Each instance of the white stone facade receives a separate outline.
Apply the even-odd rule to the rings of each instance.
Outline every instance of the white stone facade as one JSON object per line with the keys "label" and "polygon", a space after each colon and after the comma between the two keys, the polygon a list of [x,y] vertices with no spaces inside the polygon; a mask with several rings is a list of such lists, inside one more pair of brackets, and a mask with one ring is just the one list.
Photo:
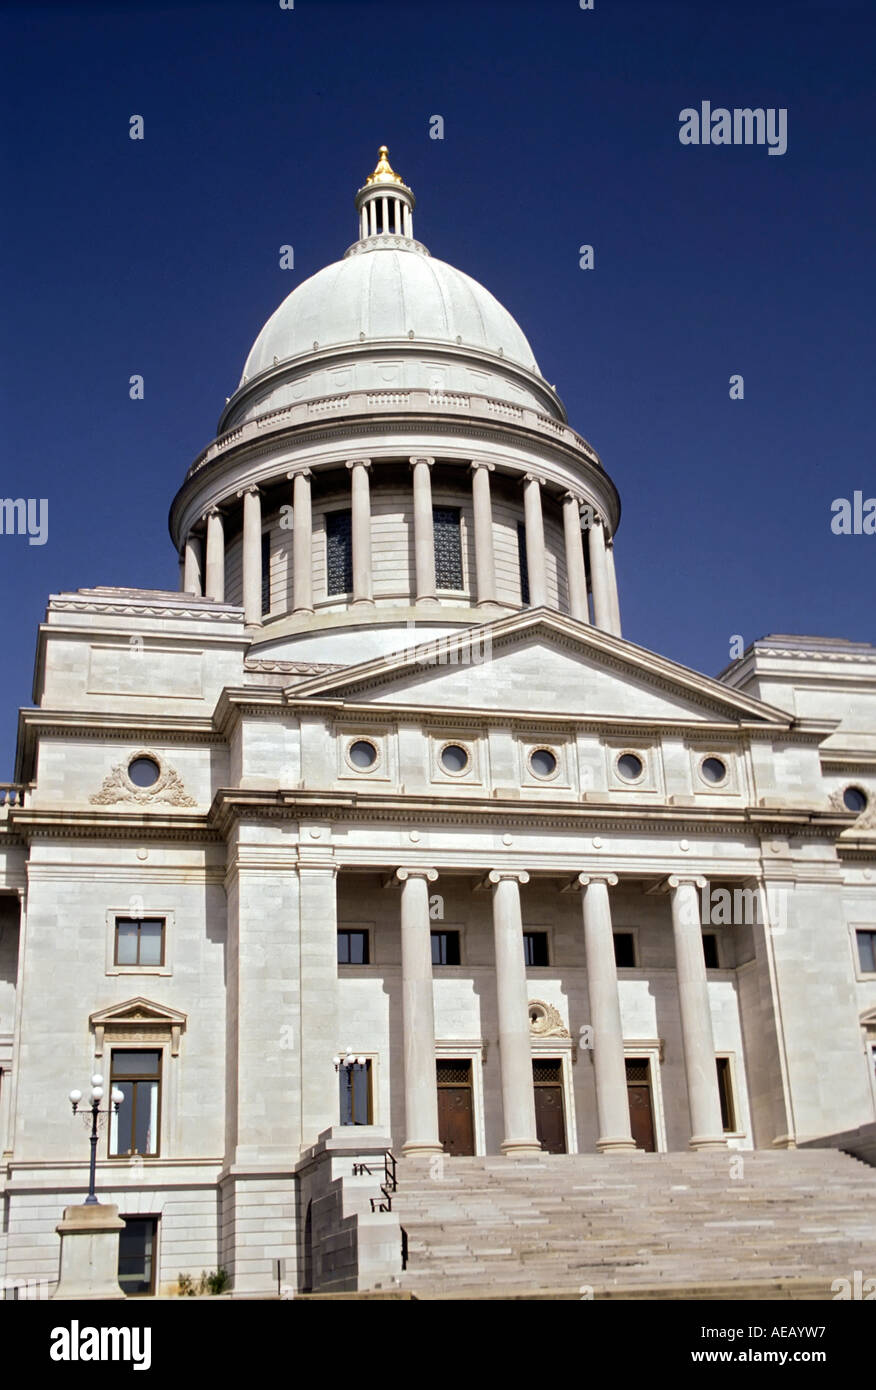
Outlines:
{"label": "white stone facade", "polygon": [[[379,297],[360,318],[307,283],[276,314],[214,442],[195,463],[171,509],[171,529],[183,565],[181,593],[96,588],[52,597],[39,637],[33,708],[22,711],[16,782],[0,808],[0,1175],[0,1276],[57,1280],[59,1216],[87,1186],[87,1139],[65,1102],[67,1091],[139,1047],[160,1058],[155,1155],[98,1153],[98,1190],[124,1216],[157,1218],[157,1288],[172,1292],[179,1273],[227,1267],[237,1293],[274,1288],[278,1258],[290,1288],[307,1282],[307,1213],[311,1179],[313,1145],[341,1121],[336,1058],[348,1048],[370,1065],[370,1111],[353,1131],[364,1151],[441,1152],[435,1062],[467,1064],[474,1153],[528,1153],[541,1144],[531,1060],[554,1063],[568,1152],[632,1148],[626,1061],[644,1075],[654,1148],[781,1148],[876,1120],[876,969],[867,969],[867,933],[876,933],[876,649],[833,639],[772,637],[757,643],[714,681],[623,639],[612,552],[620,501],[595,452],[571,429],[516,325],[477,285],[442,315],[465,276],[425,273],[427,252],[412,236],[413,197],[383,159],[358,198],[362,235],[344,264]],[[117,920],[163,922],[160,962],[118,962]],[[367,933],[368,963],[339,964],[339,932]],[[430,964],[432,932],[453,933],[450,964]],[[155,765],[152,785],[135,785],[127,771],[138,757]],[[358,741],[373,749],[367,767],[350,750]],[[374,207],[394,197],[385,225]],[[336,512],[350,521],[328,536]]]}

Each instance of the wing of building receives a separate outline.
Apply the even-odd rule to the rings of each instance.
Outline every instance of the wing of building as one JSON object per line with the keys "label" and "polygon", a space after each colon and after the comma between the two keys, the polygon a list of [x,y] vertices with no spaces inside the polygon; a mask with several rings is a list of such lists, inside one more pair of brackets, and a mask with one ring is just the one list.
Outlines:
{"label": "wing of building", "polygon": [[7,1276],[56,1279],[60,1210],[87,1186],[87,1139],[64,1098],[96,1071],[125,1098],[98,1145],[98,1188],[129,1222],[129,1287],[174,1288],[179,1272],[226,1267],[238,1292],[270,1288],[279,1258],[291,1286],[307,1286],[316,1218],[339,1227],[338,1154],[382,1167],[384,1155],[525,1155],[653,1150],[776,1150],[873,1124],[876,1045],[876,648],[835,638],[772,636],[756,642],[715,680],[625,640],[614,563],[620,498],[598,454],[573,428],[514,319],[482,285],[436,258],[413,236],[413,198],[384,151],[356,200],[359,236],[343,257],[295,288],[260,331],[214,439],[192,465],[170,509],[170,531],[181,558],[180,592],[95,588],[52,596],[39,636],[32,708],[21,711],[16,779],[0,811],[0,1140],[5,1210],[0,1246]]}

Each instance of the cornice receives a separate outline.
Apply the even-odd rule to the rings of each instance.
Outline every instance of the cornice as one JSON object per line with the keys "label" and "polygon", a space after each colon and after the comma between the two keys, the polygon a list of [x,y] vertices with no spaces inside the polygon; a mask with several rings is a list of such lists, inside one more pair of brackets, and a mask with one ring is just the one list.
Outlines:
{"label": "cornice", "polygon": [[762,836],[793,833],[796,838],[837,838],[848,825],[850,815],[818,810],[763,808],[684,808],[657,806],[646,811],[612,803],[585,803],[495,800],[483,797],[461,799],[405,793],[374,793],[297,790],[228,789],[218,791],[210,808],[209,821],[225,834],[236,820],[316,818],[323,822],[360,821],[469,827],[521,825],[525,827],[561,829],[650,833],[657,829],[682,835],[698,830],[711,835],[738,835],[745,832]]}
{"label": "cornice", "polygon": [[146,617],[164,620],[171,619],[197,622],[201,621],[234,624],[242,628],[241,607],[218,603],[214,600],[206,600],[201,604],[192,604],[190,600],[179,603],[111,599],[81,598],[76,595],[51,595],[49,602],[49,612],[76,612],[88,614],[105,614],[141,618]]}
{"label": "cornice", "polygon": [[25,842],[41,838],[73,840],[128,840],[217,841],[220,837],[205,815],[186,813],[145,814],[132,812],[106,812],[23,808],[10,813],[14,828]]}

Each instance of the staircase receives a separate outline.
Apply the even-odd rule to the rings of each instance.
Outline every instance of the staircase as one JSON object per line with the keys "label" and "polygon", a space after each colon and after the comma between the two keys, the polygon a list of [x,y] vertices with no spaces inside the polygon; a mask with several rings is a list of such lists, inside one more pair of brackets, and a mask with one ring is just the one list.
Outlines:
{"label": "staircase", "polygon": [[392,1208],[407,1233],[408,1262],[399,1287],[423,1298],[522,1297],[579,1298],[631,1297],[834,1298],[833,1280],[876,1276],[876,1170],[831,1149],[710,1153],[544,1155],[528,1161],[491,1157],[400,1160]]}

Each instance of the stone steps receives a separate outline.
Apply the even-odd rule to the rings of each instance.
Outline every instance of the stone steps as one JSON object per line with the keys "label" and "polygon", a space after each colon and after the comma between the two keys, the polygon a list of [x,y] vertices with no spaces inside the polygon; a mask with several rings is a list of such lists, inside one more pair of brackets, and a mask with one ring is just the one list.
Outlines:
{"label": "stone steps", "polygon": [[[832,1280],[876,1263],[876,1171],[832,1149],[734,1154],[549,1155],[530,1163],[497,1157],[446,1159],[436,1172],[427,1160],[400,1160],[393,1209],[408,1234],[408,1265],[400,1285],[425,1297],[495,1297],[499,1288],[521,1298],[549,1288],[564,1297],[581,1297],[579,1290],[591,1286],[599,1297],[620,1288],[721,1286],[784,1289],[797,1285],[803,1297],[829,1297]],[[731,1177],[731,1159],[743,1158],[743,1177]]]}

